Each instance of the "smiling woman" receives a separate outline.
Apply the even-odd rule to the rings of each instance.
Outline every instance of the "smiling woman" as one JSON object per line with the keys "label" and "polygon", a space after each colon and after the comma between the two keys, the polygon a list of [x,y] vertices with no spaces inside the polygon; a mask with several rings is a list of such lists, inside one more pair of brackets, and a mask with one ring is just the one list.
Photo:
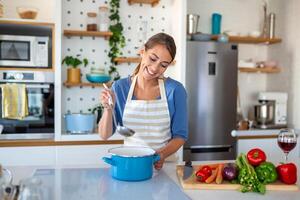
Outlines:
{"label": "smiling woman", "polygon": [[[142,50],[140,50],[141,61],[135,70],[132,76],[116,81],[113,85],[111,90],[105,89],[100,96],[101,103],[105,107],[104,112],[99,124],[98,131],[100,135],[104,140],[111,136],[115,129],[112,123],[112,112],[114,112],[119,123],[135,131],[133,136],[124,138],[124,145],[129,146],[142,146],[151,147],[159,154],[161,159],[155,163],[156,169],[160,169],[165,159],[176,152],[184,143],[187,139],[187,113],[186,92],[182,84],[170,78],[166,78],[162,76],[174,59],[176,52],[176,46],[174,40],[171,36],[164,33],[159,33],[149,38]],[[109,96],[113,96],[114,109],[107,105]]]}

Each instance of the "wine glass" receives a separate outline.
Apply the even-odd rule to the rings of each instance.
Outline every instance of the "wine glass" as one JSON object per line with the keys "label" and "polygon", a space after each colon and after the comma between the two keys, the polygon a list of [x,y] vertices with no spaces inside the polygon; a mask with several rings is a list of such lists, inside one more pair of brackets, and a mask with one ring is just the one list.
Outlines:
{"label": "wine glass", "polygon": [[292,129],[286,128],[288,129],[281,129],[278,135],[278,144],[279,146],[283,151],[285,155],[285,161],[287,164],[288,159],[288,155],[291,150],[296,146],[297,140],[297,135],[295,133],[293,129]]}

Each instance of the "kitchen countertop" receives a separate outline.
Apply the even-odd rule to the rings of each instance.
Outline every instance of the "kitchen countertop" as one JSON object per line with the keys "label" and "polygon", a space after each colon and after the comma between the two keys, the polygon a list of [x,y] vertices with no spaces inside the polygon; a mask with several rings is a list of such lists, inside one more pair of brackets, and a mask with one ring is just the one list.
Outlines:
{"label": "kitchen countertop", "polygon": [[[233,199],[254,200],[263,199],[282,200],[280,199],[298,200],[300,195],[300,191],[267,191],[265,195],[254,193],[242,193],[238,191],[230,190],[183,190],[178,181],[176,173],[176,163],[165,163],[163,170],[154,173],[153,178],[149,180],[140,182],[128,182],[120,181],[110,178],[108,165],[102,162],[98,165],[78,166],[51,166],[47,167],[29,166],[24,167],[20,166],[10,166],[6,168],[11,170],[14,175],[14,183],[16,183],[22,178],[27,177],[33,174],[43,180],[44,193],[48,199],[54,199],[59,200],[70,199],[74,200],[79,199],[86,199],[90,200],[95,199],[128,199],[132,200],[137,199],[170,199],[174,200],[178,199],[182,200],[189,199],[207,199],[211,200],[224,199]],[[300,174],[299,171],[300,161],[297,159],[298,175]],[[201,162],[193,162],[193,164],[201,164]],[[299,179],[297,183],[299,186]]]}
{"label": "kitchen countertop", "polygon": [[261,136],[264,137],[277,137],[278,133],[279,133],[280,129],[268,129],[264,130],[260,129],[251,129],[247,130],[234,130],[231,132],[231,136],[234,137],[238,137],[236,138],[243,137],[252,137],[250,136],[257,137]]}

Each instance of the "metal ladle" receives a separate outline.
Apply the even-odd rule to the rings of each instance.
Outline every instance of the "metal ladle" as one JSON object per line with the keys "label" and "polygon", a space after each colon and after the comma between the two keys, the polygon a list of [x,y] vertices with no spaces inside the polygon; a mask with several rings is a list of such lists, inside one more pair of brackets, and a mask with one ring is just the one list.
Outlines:
{"label": "metal ladle", "polygon": [[[126,136],[124,137],[129,137],[135,134],[135,131],[127,127],[119,125],[116,120],[115,113],[113,108],[113,104],[111,95],[109,95],[109,99],[108,99],[110,107],[111,105],[112,110],[113,122],[116,128],[117,132],[121,135]],[[109,90],[109,89],[105,83],[103,84],[104,88]]]}

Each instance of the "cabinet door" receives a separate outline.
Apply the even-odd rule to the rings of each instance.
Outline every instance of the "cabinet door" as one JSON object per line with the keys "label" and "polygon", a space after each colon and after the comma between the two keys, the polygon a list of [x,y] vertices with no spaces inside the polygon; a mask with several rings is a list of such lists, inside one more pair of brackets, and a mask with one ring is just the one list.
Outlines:
{"label": "cabinet door", "polygon": [[109,156],[108,151],[111,148],[120,146],[120,144],[115,144],[117,145],[91,145],[69,146],[57,146],[57,157],[56,164],[59,165],[94,165],[107,166],[102,159],[102,157],[107,156]]}
{"label": "cabinet door", "polygon": [[[238,151],[238,156],[241,152],[246,154],[250,149],[255,148],[260,148],[265,151],[265,152],[267,156],[267,160],[273,162],[277,164],[284,161],[284,154],[283,152],[279,147],[277,143],[277,138],[270,138],[266,139],[238,139],[237,149]],[[297,146],[289,153],[288,160],[293,162],[294,161],[298,159],[299,159],[299,145],[295,145]],[[298,139],[298,144],[299,142],[299,137]]]}
{"label": "cabinet door", "polygon": [[56,157],[55,152],[55,147],[50,146],[52,147],[6,147],[0,148],[0,163],[5,166],[30,166],[28,165],[42,166],[49,165],[47,166],[54,165]]}

